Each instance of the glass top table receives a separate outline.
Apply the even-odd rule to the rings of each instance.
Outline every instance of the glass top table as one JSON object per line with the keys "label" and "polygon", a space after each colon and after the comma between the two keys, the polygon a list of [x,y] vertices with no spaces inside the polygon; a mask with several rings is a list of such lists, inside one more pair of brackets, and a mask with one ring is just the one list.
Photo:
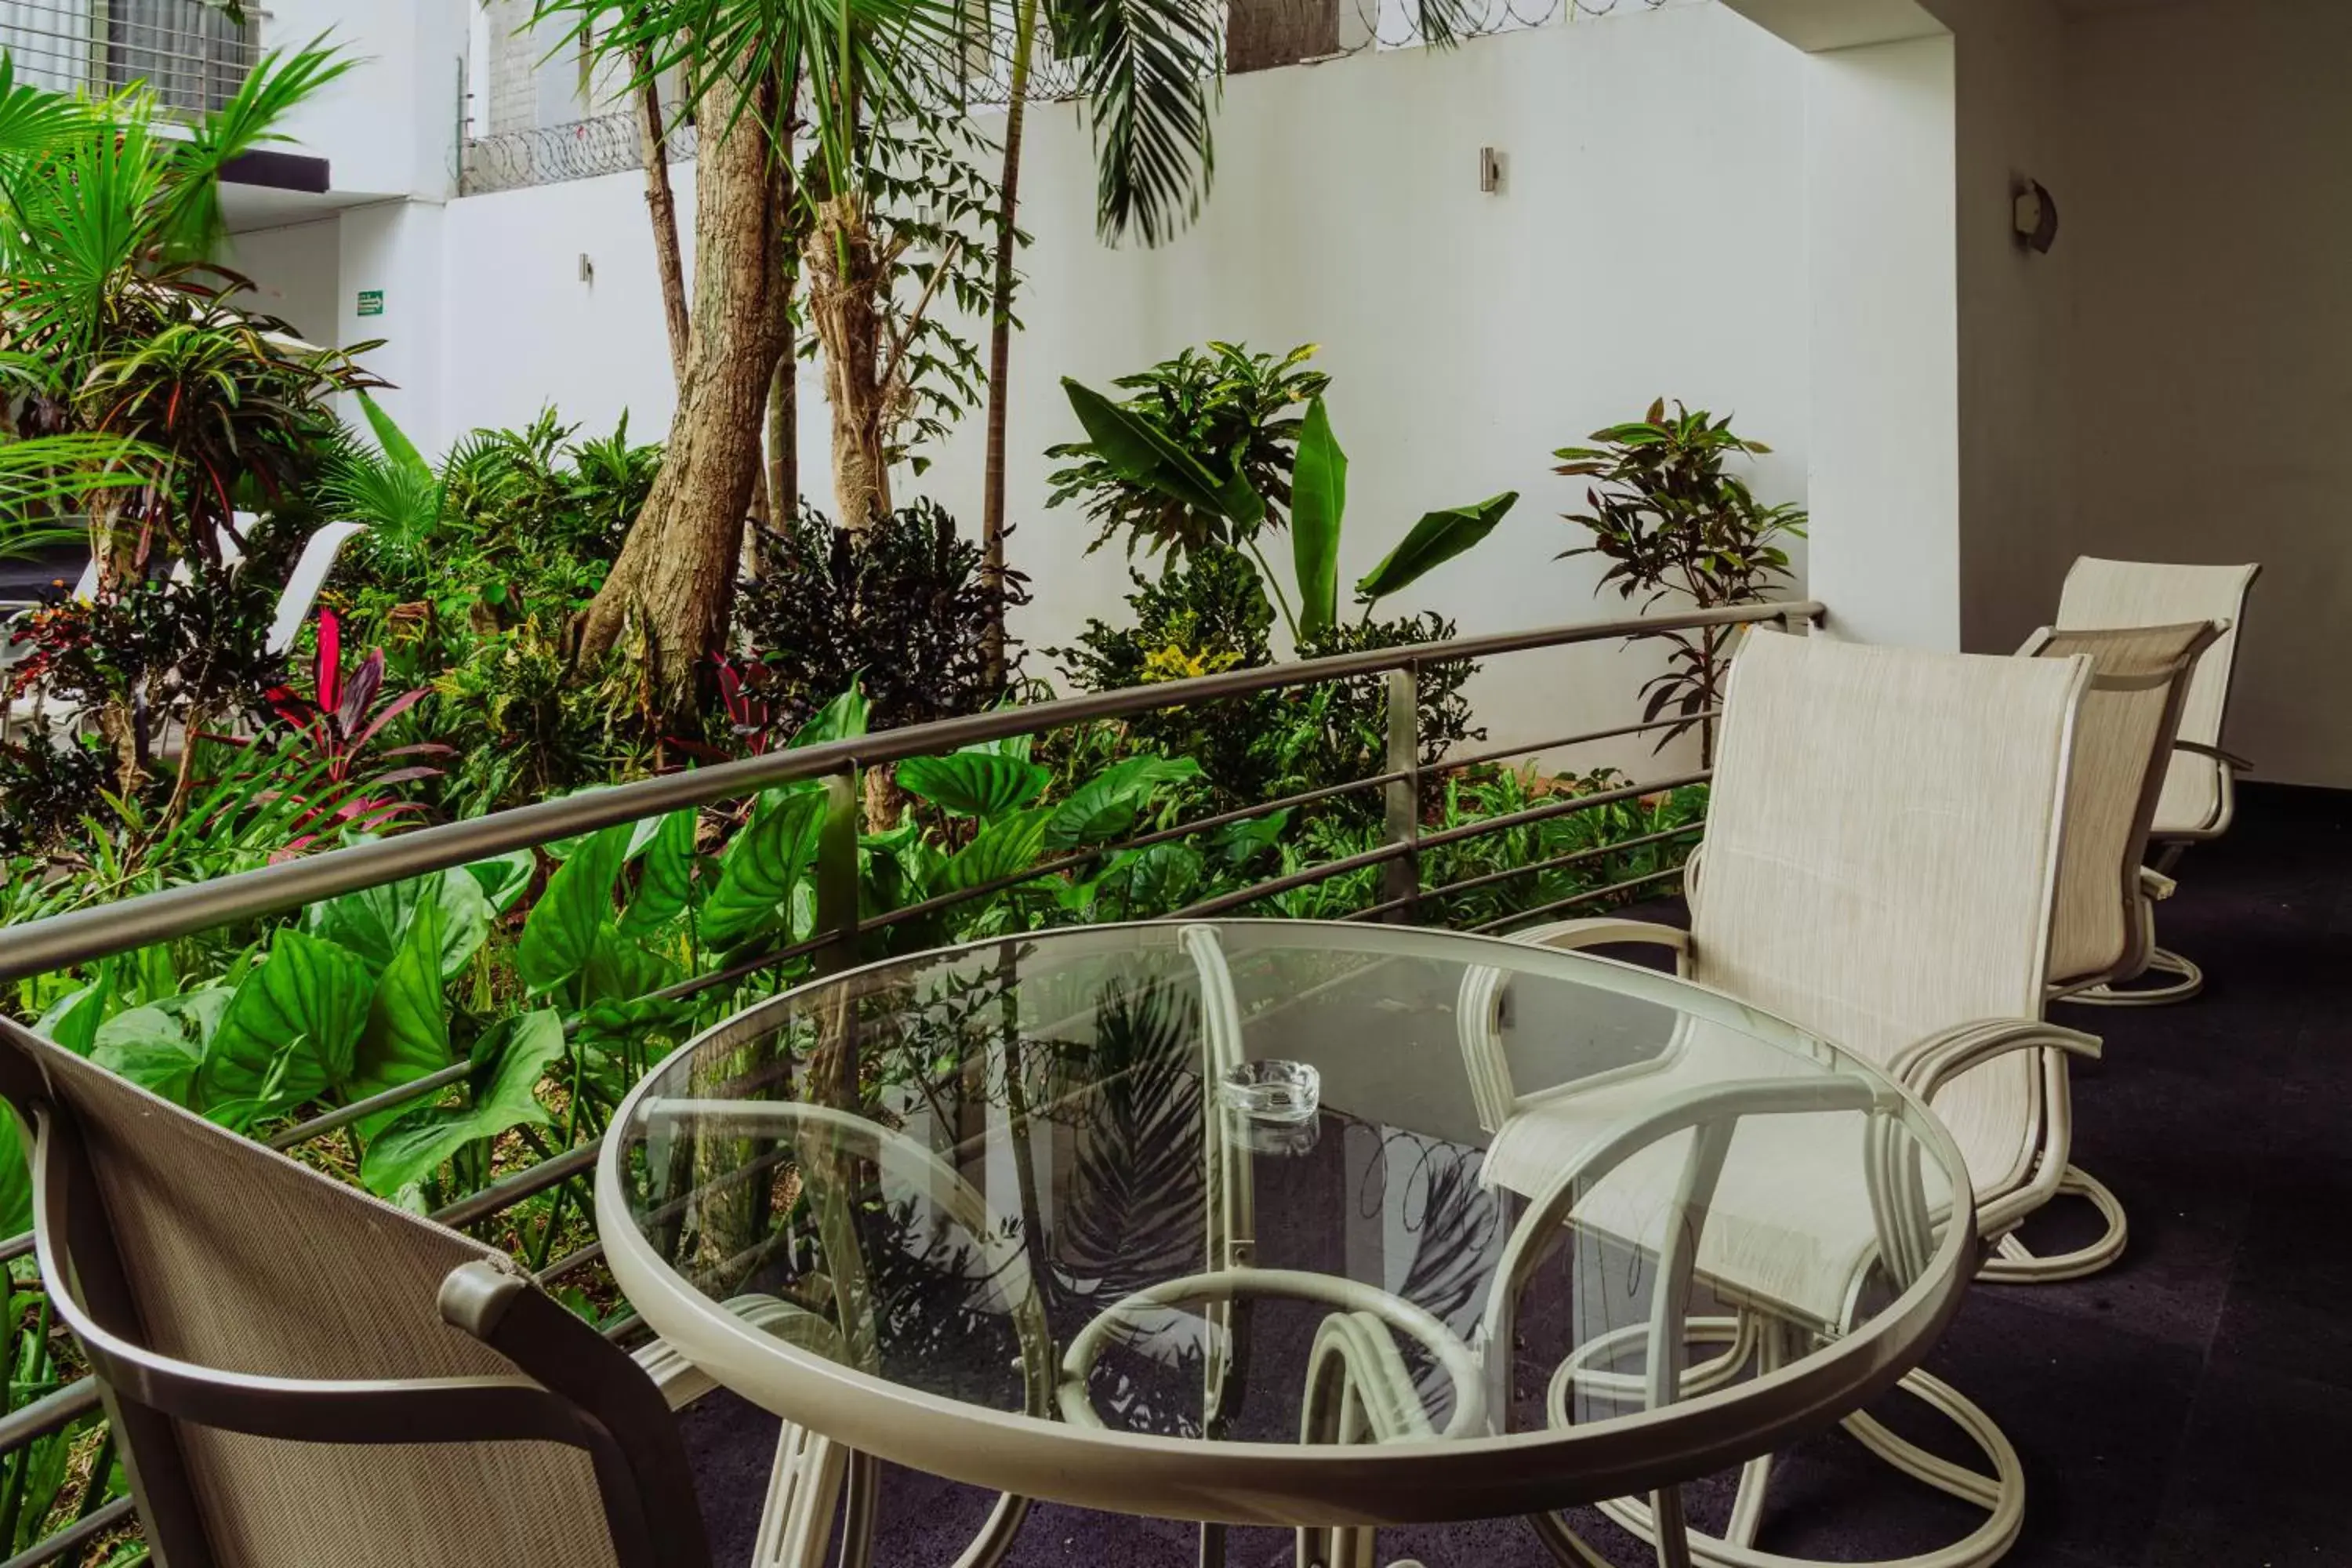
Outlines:
{"label": "glass top table", "polygon": [[1720,1470],[1853,1413],[1917,1363],[1950,1317],[1977,1257],[1962,1158],[1938,1121],[1873,1068],[1776,1019],[1673,977],[1587,955],[1431,931],[1287,921],[1097,927],[1003,939],[877,964],[798,987],[709,1030],[650,1073],[616,1114],[596,1179],[599,1235],[630,1302],[677,1352],[749,1400],[852,1450],[992,1489],[1121,1511],[1235,1523],[1327,1526],[1496,1517],[1638,1492]]}

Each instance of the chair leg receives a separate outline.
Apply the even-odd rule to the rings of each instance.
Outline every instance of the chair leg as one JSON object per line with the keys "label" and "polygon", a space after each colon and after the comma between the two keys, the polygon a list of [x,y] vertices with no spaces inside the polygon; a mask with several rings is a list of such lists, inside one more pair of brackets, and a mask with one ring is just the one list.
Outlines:
{"label": "chair leg", "polygon": [[2126,1006],[2151,1006],[2169,1005],[2188,1000],[2201,993],[2205,978],[2201,968],[2193,961],[2169,950],[2158,948],[2152,951],[2145,973],[2173,976],[2171,983],[2152,986],[2098,986],[2065,996],[2064,1000],[2089,1005]]}
{"label": "chair leg", "polygon": [[[1864,1414],[1848,1418],[1846,1428],[1870,1450],[1902,1472],[1987,1510],[1986,1521],[1961,1541],[1928,1553],[1869,1564],[1836,1564],[1833,1568],[1989,1568],[2012,1546],[2023,1519],[2024,1486],[2021,1467],[2014,1448],[1989,1416],[1949,1385],[1916,1369],[1896,1385],[1954,1422],[1990,1460],[1994,1473],[1989,1476],[1939,1458],[1898,1436]],[[1753,1546],[1688,1531],[1689,1561],[1705,1568],[1832,1568],[1824,1564],[1757,1550]],[[1607,1568],[1611,1565],[1554,1515],[1531,1517],[1537,1533],[1563,1568]],[[1608,1518],[1645,1541],[1661,1542],[1652,1506],[1643,1500],[1620,1499],[1599,1505]]]}
{"label": "chair leg", "polygon": [[2070,1163],[2061,1178],[2058,1194],[2080,1196],[2090,1202],[2106,1222],[2107,1229],[2095,1243],[2063,1254],[2040,1257],[2029,1250],[2014,1233],[2002,1237],[1977,1277],[1985,1281],[2017,1284],[2049,1283],[2087,1277],[2109,1267],[2124,1253],[2127,1238],[2127,1217],[2118,1198],[2103,1183]]}

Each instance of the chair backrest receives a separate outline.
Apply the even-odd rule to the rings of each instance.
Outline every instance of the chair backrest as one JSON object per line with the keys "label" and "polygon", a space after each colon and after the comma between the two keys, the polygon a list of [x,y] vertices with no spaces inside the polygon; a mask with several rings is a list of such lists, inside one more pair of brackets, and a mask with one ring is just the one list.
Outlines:
{"label": "chair backrest", "polygon": [[[1704,880],[1694,902],[1691,976],[1882,1064],[1926,1036],[1980,1019],[2041,1017],[2068,754],[2088,663],[1936,654],[1754,632],[1733,664],[1706,825]],[[2029,1051],[2010,1053],[1954,1079],[1934,1103],[1964,1151],[1980,1196],[1998,1195],[2027,1178],[2040,1138],[2042,1063]]]}
{"label": "chair backrest", "polygon": [[[380,1201],[193,1115],[3,1018],[0,1022],[0,1087],[29,1126],[38,1100],[53,1106],[90,1175],[100,1246],[78,1209],[71,1219],[80,1307],[105,1329],[163,1356],[223,1372],[307,1380],[520,1379],[516,1363],[444,1321],[436,1302],[453,1268],[501,1256],[484,1245]],[[163,1417],[115,1385],[112,1403],[131,1415],[121,1434],[153,1538],[157,1516],[200,1517],[204,1542],[191,1556],[226,1564],[403,1568],[424,1563],[488,1563],[594,1568],[617,1563],[595,1468],[583,1449],[550,1442],[448,1441],[448,1431],[394,1444],[295,1440]],[[115,1275],[123,1300],[101,1305],[94,1257]],[[587,1331],[590,1350],[628,1359]]]}
{"label": "chair backrest", "polygon": [[[2258,564],[2196,565],[2113,561],[2085,556],[2075,561],[2065,580],[2054,626],[2061,630],[2132,627],[2211,621],[2226,627],[2198,662],[2179,724],[2179,740],[2210,748],[2221,744],[2239,637],[2251,589],[2260,569]],[[2221,826],[2227,797],[2220,761],[2196,752],[2175,752],[2152,826],[2156,834],[2207,832]]]}
{"label": "chair backrest", "polygon": [[268,654],[281,654],[289,649],[317,600],[342,547],[352,537],[365,531],[365,524],[343,521],[327,524],[316,531],[307,541],[282,591],[265,646]]}
{"label": "chair backrest", "polygon": [[2148,926],[2140,917],[2140,873],[2150,827],[2169,770],[2177,725],[2200,657],[2223,629],[2210,621],[2177,626],[2098,630],[2038,631],[2020,652],[2028,657],[2087,658],[2094,674],[2077,718],[2049,965],[2052,984],[2070,989],[2134,977],[2147,967]]}

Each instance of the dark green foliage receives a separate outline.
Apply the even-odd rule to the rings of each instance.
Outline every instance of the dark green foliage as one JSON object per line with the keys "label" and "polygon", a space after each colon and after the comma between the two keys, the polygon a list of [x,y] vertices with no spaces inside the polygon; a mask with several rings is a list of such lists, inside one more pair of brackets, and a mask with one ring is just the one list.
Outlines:
{"label": "dark green foliage", "polygon": [[[1559,474],[1594,479],[1586,493],[1587,510],[1566,519],[1590,531],[1593,542],[1562,552],[1560,559],[1593,553],[1609,563],[1595,590],[1613,586],[1625,600],[1640,596],[1644,609],[1673,594],[1684,594],[1698,610],[1759,601],[1790,574],[1790,560],[1778,540],[1805,535],[1807,514],[1800,506],[1763,504],[1725,465],[1731,458],[1769,453],[1770,447],[1731,433],[1729,420],[1659,399],[1642,419],[1593,433],[1594,446],[1560,448]],[[1692,632],[1658,634],[1670,643],[1669,669],[1645,684],[1643,720],[1652,721],[1670,710],[1682,721],[1665,731],[1660,745],[1702,722],[1700,716],[1717,706],[1729,628],[1706,628]],[[1711,729],[1702,739],[1711,761]]]}
{"label": "dark green foliage", "polygon": [[983,582],[980,547],[960,535],[950,514],[927,499],[877,521],[862,533],[842,528],[805,503],[787,529],[761,531],[762,574],[738,586],[738,637],[754,648],[768,678],[761,691],[774,732],[789,735],[853,683],[864,686],[875,728],[897,727],[983,710],[1005,700],[1017,671],[1017,651],[1007,655],[1015,673],[1003,681],[991,679],[985,637],[1001,607],[1027,604],[1026,577],[1010,572],[1001,594]]}
{"label": "dark green foliage", "polygon": [[1050,507],[1078,500],[1097,531],[1090,551],[1123,536],[1127,552],[1184,557],[1213,547],[1247,545],[1262,528],[1282,529],[1288,521],[1293,473],[1305,407],[1329,384],[1327,374],[1302,368],[1317,349],[1306,344],[1281,357],[1252,353],[1244,345],[1213,342],[1112,384],[1132,394],[1122,405],[1213,477],[1237,476],[1265,506],[1264,519],[1255,527],[1237,522],[1226,510],[1198,504],[1131,478],[1094,439],[1050,447],[1046,456],[1066,461],[1051,477]]}
{"label": "dark green foliage", "polygon": [[101,792],[112,786],[112,765],[102,749],[79,742],[57,747],[37,737],[30,744],[0,742],[0,857],[43,852],[68,837],[87,814],[98,807]]}
{"label": "dark green foliage", "polygon": [[[1370,677],[1140,714],[1127,721],[1131,744],[1199,760],[1222,805],[1235,805],[1369,777],[1386,771],[1386,696],[1381,678]],[[1066,678],[1086,690],[1108,690],[1272,663],[1269,637],[1275,617],[1255,569],[1235,550],[1211,547],[1152,583],[1136,575],[1137,592],[1127,596],[1136,625],[1122,629],[1091,619],[1076,647],[1053,650]],[[1462,690],[1476,668],[1467,661],[1443,661],[1422,670],[1417,704],[1423,762],[1432,763],[1461,742],[1482,737]],[[1456,635],[1453,622],[1429,614],[1385,622],[1335,625],[1300,645],[1302,658],[1442,640]],[[1378,816],[1381,805],[1376,791],[1339,797],[1328,809],[1353,816]]]}

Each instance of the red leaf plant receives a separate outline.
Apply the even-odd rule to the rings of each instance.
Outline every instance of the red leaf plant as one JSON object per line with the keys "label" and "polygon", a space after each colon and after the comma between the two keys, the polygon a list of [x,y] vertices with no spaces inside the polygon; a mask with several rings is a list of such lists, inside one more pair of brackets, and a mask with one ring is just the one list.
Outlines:
{"label": "red leaf plant", "polygon": [[322,611],[318,623],[311,696],[306,697],[283,685],[268,688],[264,700],[305,748],[287,747],[279,758],[290,770],[289,791],[314,789],[315,795],[289,794],[278,796],[306,807],[290,822],[295,834],[271,858],[289,858],[348,829],[373,830],[425,809],[422,803],[388,794],[392,787],[441,775],[442,768],[412,761],[387,767],[378,765],[396,760],[450,755],[452,747],[423,743],[373,751],[371,746],[386,726],[423,700],[429,688],[414,689],[381,702],[386,660],[380,647],[345,672],[339,617],[331,611]]}

